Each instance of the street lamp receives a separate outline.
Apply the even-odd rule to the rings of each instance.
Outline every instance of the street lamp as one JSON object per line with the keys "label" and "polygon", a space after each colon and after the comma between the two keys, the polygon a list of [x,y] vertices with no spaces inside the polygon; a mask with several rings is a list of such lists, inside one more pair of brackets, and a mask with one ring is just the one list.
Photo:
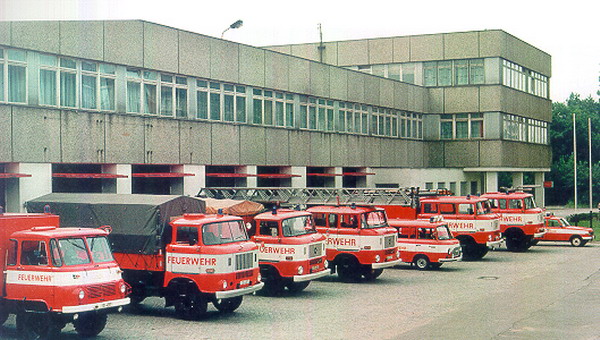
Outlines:
{"label": "street lamp", "polygon": [[243,21],[241,19],[239,20],[238,20],[233,23],[227,28],[223,31],[221,35],[221,40],[223,37],[225,32],[229,30],[230,29],[236,29],[242,26],[243,25]]}

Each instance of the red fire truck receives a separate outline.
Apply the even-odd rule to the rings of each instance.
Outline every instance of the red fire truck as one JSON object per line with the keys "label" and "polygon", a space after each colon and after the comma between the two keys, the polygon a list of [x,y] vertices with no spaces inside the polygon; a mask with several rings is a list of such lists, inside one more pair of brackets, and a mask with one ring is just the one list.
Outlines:
{"label": "red fire truck", "polygon": [[452,236],[447,223],[440,217],[437,218],[433,217],[429,220],[404,220],[390,219],[388,224],[398,230],[398,244],[402,261],[406,263],[410,263],[421,270],[430,269],[437,269],[444,263],[458,261],[462,260],[462,253],[460,242]]}
{"label": "red fire truck", "polygon": [[384,210],[370,206],[358,206],[354,205],[348,206],[316,206],[307,209],[313,216],[317,231],[326,236],[326,253],[330,268],[337,271],[338,275],[343,281],[372,280],[378,277],[384,269],[401,263],[397,242],[397,231],[389,226],[386,215]]}
{"label": "red fire truck", "polygon": [[262,288],[264,284],[260,280],[257,245],[249,239],[242,217],[218,214],[186,213],[204,210],[204,202],[193,198],[184,196],[91,194],[51,194],[26,203],[29,209],[34,209],[41,204],[50,204],[54,210],[71,223],[86,221],[91,226],[97,221],[105,221],[114,228],[109,239],[112,244],[115,258],[123,271],[123,279],[132,286],[131,301],[137,305],[149,296],[165,297],[167,306],[174,306],[177,316],[184,319],[199,319],[206,314],[208,301],[212,303],[218,310],[225,313],[232,312],[240,306],[244,295],[249,294]]}
{"label": "red fire truck", "polygon": [[536,207],[533,195],[528,193],[508,189],[503,192],[497,192],[487,193],[481,196],[489,200],[492,211],[501,215],[500,220],[500,229],[505,239],[507,249],[511,251],[520,252],[525,251],[531,247],[534,243],[534,239],[543,237],[545,231],[543,225],[544,221],[542,208]]}
{"label": "red fire truck", "polygon": [[109,229],[59,228],[59,216],[50,214],[20,214],[0,213],[0,261],[4,275],[0,276],[0,325],[6,321],[9,314],[16,314],[16,323],[19,334],[25,338],[57,338],[66,324],[72,322],[77,333],[84,337],[95,336],[103,330],[107,321],[107,313],[120,309],[129,303],[128,293],[129,289],[121,276],[121,271],[112,256],[107,238]]}
{"label": "red fire truck", "polygon": [[265,283],[264,290],[271,294],[280,294],[285,287],[291,292],[299,292],[306,288],[312,280],[328,275],[332,272],[327,267],[327,261],[325,255],[325,236],[317,233],[312,220],[312,216],[309,212],[284,209],[274,209],[273,211],[259,214],[254,217],[256,228],[256,233],[251,239],[258,244],[259,254],[259,265],[263,282]]}
{"label": "red fire truck", "polygon": [[547,231],[544,235],[536,239],[534,242],[543,241],[555,241],[570,242],[572,246],[580,247],[585,245],[594,239],[594,232],[592,228],[575,226],[570,225],[566,218],[558,217],[551,213],[548,213],[545,217],[545,227]]}

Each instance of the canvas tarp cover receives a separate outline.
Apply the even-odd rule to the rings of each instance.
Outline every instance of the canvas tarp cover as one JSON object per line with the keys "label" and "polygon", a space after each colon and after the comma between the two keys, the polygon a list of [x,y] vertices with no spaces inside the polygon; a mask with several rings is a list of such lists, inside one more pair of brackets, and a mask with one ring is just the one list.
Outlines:
{"label": "canvas tarp cover", "polygon": [[244,216],[255,215],[263,211],[264,207],[262,204],[245,200],[220,199],[206,198],[196,198],[203,201],[204,201],[206,205],[206,214],[217,214],[219,209],[222,209],[223,213],[226,214],[238,216]]}
{"label": "canvas tarp cover", "polygon": [[60,216],[60,223],[62,227],[99,227],[107,224],[113,229],[109,237],[114,252],[136,254],[155,254],[169,239],[170,227],[168,223],[173,217],[182,215],[186,213],[205,213],[205,202],[187,196],[165,195],[108,194],[52,193],[27,202],[26,207],[28,212],[44,212],[44,205],[49,205],[51,212]]}

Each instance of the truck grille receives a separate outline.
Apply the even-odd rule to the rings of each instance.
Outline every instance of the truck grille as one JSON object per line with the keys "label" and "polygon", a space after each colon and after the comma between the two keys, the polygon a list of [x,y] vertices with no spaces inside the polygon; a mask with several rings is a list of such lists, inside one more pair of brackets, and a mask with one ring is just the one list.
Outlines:
{"label": "truck grille", "polygon": [[454,257],[458,257],[460,256],[462,251],[461,248],[462,247],[457,247],[452,250],[452,256]]}
{"label": "truck grille", "polygon": [[236,279],[241,279],[248,278],[252,277],[253,273],[252,269],[247,271],[239,272],[236,273]]}
{"label": "truck grille", "polygon": [[384,248],[388,248],[395,247],[396,240],[394,235],[390,235],[392,236],[385,236],[384,241]]}
{"label": "truck grille", "polygon": [[254,253],[250,252],[249,253],[237,254],[235,259],[236,259],[235,265],[236,271],[248,269],[254,267]]}
{"label": "truck grille", "polygon": [[313,244],[309,246],[309,258],[317,257],[322,256],[322,251],[323,247],[322,244],[318,243],[320,244]]}
{"label": "truck grille", "polygon": [[323,259],[322,258],[318,258],[316,259],[310,260],[309,263],[310,266],[322,263]]}
{"label": "truck grille", "polygon": [[114,295],[116,292],[116,282],[112,282],[114,283],[109,283],[93,285],[85,287],[86,296],[93,299],[98,298],[110,296]]}

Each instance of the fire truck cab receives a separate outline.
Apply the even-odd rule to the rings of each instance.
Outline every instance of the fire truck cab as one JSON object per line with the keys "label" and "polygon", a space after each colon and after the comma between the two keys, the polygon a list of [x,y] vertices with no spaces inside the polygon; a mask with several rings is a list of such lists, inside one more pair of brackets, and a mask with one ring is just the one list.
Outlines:
{"label": "fire truck cab", "polygon": [[66,324],[72,322],[77,333],[83,337],[96,336],[105,328],[108,312],[119,310],[129,303],[129,288],[122,278],[120,270],[111,253],[107,238],[109,229],[59,228],[59,216],[50,214],[16,214],[0,213],[0,258],[3,274],[0,278],[0,325],[5,322],[9,314],[16,314],[16,323],[19,333],[25,338],[57,338]]}
{"label": "fire truck cab", "polygon": [[501,214],[500,221],[500,229],[505,239],[507,249],[511,251],[520,252],[525,251],[531,247],[534,243],[534,239],[543,237],[545,232],[543,224],[544,223],[543,212],[541,208],[536,207],[532,194],[511,190],[507,190],[504,192],[498,192],[486,193],[480,197],[489,199],[492,212]]}
{"label": "fire truck cab", "polygon": [[264,290],[271,294],[280,294],[286,286],[290,292],[298,292],[304,290],[312,280],[332,274],[325,256],[325,236],[316,232],[310,212],[285,209],[273,209],[272,212],[265,212],[255,216],[256,233],[251,239],[257,243],[259,252],[259,265],[263,282],[265,283]]}
{"label": "fire truck cab", "polygon": [[132,301],[139,304],[146,296],[160,296],[165,298],[167,306],[175,305],[176,314],[183,319],[190,320],[202,318],[206,314],[208,302],[212,302],[219,311],[225,313],[233,312],[241,305],[243,296],[263,288],[258,267],[258,252],[256,244],[249,239],[243,220],[239,217],[219,214],[209,215],[194,213],[184,215],[171,221],[171,240],[158,255],[143,255],[115,253],[117,260],[123,269],[125,278],[132,286]]}
{"label": "fire truck cab", "polygon": [[564,218],[558,217],[551,213],[549,213],[544,217],[545,221],[545,227],[547,231],[544,235],[536,239],[535,241],[555,241],[570,242],[572,246],[580,247],[585,245],[589,242],[593,240],[595,236],[592,228],[585,227],[573,226]]}
{"label": "fire truck cab", "polygon": [[398,244],[400,251],[400,255],[403,262],[412,264],[421,270],[439,268],[443,263],[448,262],[460,261],[462,258],[462,253],[460,242],[454,238],[448,227],[448,224],[440,217],[433,217],[429,220],[406,220],[390,219],[388,224],[398,230]]}
{"label": "fire truck cab", "polygon": [[499,223],[500,215],[492,211],[486,198],[467,195],[469,196],[441,196],[427,197],[420,199],[420,205],[418,214],[418,218],[430,218],[439,215],[443,216],[453,234],[461,243],[464,260],[475,260],[480,259],[487,254],[489,247],[498,247],[503,241],[500,230]]}
{"label": "fire truck cab", "polygon": [[384,268],[391,267],[401,263],[397,243],[397,231],[389,226],[384,209],[368,206],[358,206],[354,205],[348,206],[315,206],[307,209],[313,216],[317,231],[326,236],[326,253],[329,266],[333,271],[337,270],[338,275],[343,281],[350,282],[357,281],[361,279],[373,280],[381,274]]}

